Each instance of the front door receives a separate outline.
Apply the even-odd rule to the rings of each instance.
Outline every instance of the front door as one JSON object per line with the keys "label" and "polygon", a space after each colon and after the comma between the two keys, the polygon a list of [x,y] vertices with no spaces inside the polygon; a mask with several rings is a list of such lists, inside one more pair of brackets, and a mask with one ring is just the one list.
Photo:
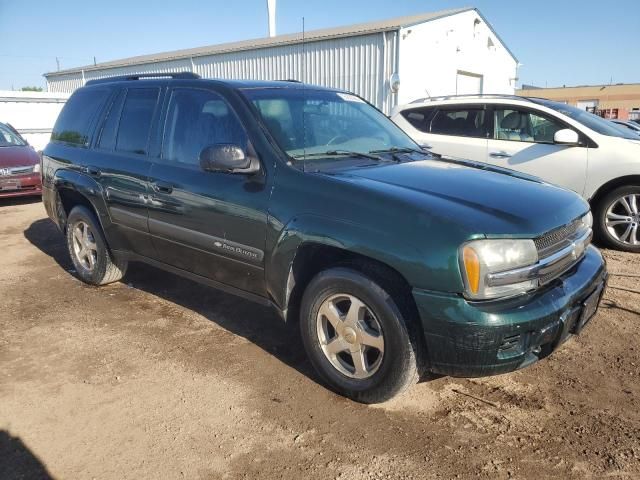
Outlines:
{"label": "front door", "polygon": [[231,107],[221,95],[211,90],[192,88],[174,88],[170,92],[165,120],[161,157],[152,167],[150,177],[152,192],[149,204],[149,226],[158,260],[173,266],[252,293],[264,295],[264,254],[269,193],[264,174],[248,175],[204,171],[200,166],[199,155],[204,147],[219,144],[231,144],[239,146],[246,152],[250,151],[248,135]]}
{"label": "front door", "polygon": [[585,187],[588,158],[588,146],[571,146],[554,144],[554,135],[556,131],[569,127],[553,117],[535,111],[513,106],[496,106],[494,112],[494,129],[492,138],[488,141],[488,151],[486,162],[537,176],[549,182],[574,191],[582,195]]}

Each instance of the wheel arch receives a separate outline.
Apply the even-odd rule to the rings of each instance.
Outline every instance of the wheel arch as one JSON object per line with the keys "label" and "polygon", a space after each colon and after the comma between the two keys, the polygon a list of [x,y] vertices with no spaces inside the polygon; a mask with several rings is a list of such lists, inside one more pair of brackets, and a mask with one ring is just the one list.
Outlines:
{"label": "wheel arch", "polygon": [[640,175],[629,175],[625,176],[619,177],[610,180],[598,188],[592,196],[588,199],[592,212],[597,209],[602,198],[612,191],[620,187],[629,185],[630,186],[635,185],[640,186]]}
{"label": "wheel arch", "polygon": [[56,217],[56,222],[63,232],[66,230],[67,218],[73,207],[79,205],[84,206],[93,212],[104,232],[107,225],[105,224],[110,222],[102,192],[102,187],[90,177],[79,173],[67,170],[56,171],[53,181],[53,188],[55,192],[55,200],[56,204],[53,209]]}

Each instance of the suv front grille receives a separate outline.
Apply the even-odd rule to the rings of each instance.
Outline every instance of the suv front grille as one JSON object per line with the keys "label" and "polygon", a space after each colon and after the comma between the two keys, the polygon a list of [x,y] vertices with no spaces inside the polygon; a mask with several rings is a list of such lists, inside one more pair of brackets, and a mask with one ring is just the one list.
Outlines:
{"label": "suv front grille", "polygon": [[582,224],[581,219],[577,219],[569,224],[554,230],[534,240],[538,253],[539,258],[545,258],[569,246],[581,232],[579,231]]}

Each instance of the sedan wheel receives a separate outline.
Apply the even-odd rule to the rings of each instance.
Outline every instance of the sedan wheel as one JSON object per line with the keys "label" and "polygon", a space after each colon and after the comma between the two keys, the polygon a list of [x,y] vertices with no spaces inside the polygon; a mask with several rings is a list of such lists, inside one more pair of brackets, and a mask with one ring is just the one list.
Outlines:
{"label": "sedan wheel", "polygon": [[631,246],[640,246],[640,194],[632,193],[615,199],[609,206],[606,211],[606,224],[607,230],[610,236],[619,242]]}

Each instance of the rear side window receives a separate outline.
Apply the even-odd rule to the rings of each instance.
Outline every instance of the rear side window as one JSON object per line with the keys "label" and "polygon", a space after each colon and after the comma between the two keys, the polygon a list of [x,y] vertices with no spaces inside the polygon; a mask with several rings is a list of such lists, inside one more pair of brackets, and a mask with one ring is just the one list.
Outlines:
{"label": "rear side window", "polygon": [[402,112],[402,116],[414,127],[422,132],[429,133],[430,124],[433,117],[436,111],[436,107],[425,107],[416,109],[406,110]]}
{"label": "rear side window", "polygon": [[118,130],[116,145],[116,151],[139,154],[143,155],[147,153],[147,148],[152,120],[156,105],[159,92],[158,88],[136,88],[127,90],[126,98],[123,107]]}
{"label": "rear side window", "polygon": [[72,145],[87,146],[90,140],[90,130],[94,119],[105,103],[110,93],[108,89],[88,89],[86,90],[80,90],[73,94],[66,103],[57,120],[53,129],[51,140]]}
{"label": "rear side window", "polygon": [[487,138],[489,133],[487,122],[487,116],[484,108],[465,108],[463,109],[439,110],[431,120],[430,133],[448,135],[478,138]]}
{"label": "rear side window", "polygon": [[113,150],[115,146],[118,126],[123,103],[124,99],[125,91],[121,90],[111,103],[108,109],[107,115],[102,125],[97,145],[97,147],[102,149]]}

